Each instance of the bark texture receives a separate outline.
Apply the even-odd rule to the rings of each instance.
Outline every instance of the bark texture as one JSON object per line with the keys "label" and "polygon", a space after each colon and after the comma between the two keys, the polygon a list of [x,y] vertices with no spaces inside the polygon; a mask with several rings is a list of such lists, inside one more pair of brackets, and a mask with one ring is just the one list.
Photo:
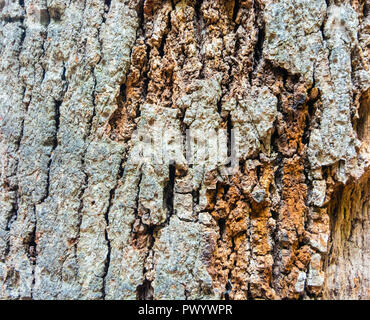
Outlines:
{"label": "bark texture", "polygon": [[[369,125],[370,83],[369,63],[370,31],[369,0],[42,0],[0,0],[0,189],[0,299],[322,299],[333,298],[370,299],[369,169],[370,137]],[[140,161],[140,137],[133,134],[137,130],[158,134],[165,129],[164,145],[184,156],[161,163]],[[211,151],[205,155],[201,143],[209,130],[227,132],[215,148],[228,157],[234,153],[234,137],[238,142],[238,163],[213,163]],[[190,130],[197,137],[185,143],[175,144],[169,131],[184,138]],[[189,163],[189,156],[199,159]]]}

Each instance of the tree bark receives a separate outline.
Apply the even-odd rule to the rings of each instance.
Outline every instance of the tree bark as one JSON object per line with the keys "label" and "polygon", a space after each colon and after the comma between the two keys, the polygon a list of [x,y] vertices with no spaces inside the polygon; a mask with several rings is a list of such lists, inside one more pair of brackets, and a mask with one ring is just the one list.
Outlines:
{"label": "tree bark", "polygon": [[369,92],[370,2],[366,0],[179,0],[0,0],[0,51],[0,162],[1,166],[0,231],[0,299],[370,299],[369,177],[370,173]]}

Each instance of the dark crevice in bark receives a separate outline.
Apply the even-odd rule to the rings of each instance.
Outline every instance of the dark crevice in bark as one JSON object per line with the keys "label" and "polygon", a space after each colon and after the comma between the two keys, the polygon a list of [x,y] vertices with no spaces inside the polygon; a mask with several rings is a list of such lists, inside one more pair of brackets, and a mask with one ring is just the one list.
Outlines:
{"label": "dark crevice in bark", "polygon": [[110,126],[111,130],[110,137],[113,141],[114,140],[114,136],[113,132],[119,130],[119,123],[121,119],[123,116],[124,107],[127,101],[126,88],[126,83],[122,83],[120,86],[120,92],[119,96],[117,100],[118,105],[117,109],[113,112],[108,122]]}
{"label": "dark crevice in bark", "polygon": [[121,180],[124,174],[124,170],[125,164],[127,161],[127,152],[125,151],[122,155],[121,161],[119,167],[117,181],[117,183],[115,188],[116,190],[119,182],[119,180]]}
{"label": "dark crevice in bark", "polygon": [[[168,199],[169,203],[168,205],[172,207],[170,213],[167,218],[165,223],[162,225],[153,225],[149,226],[143,223],[140,216],[138,214],[139,203],[140,187],[141,182],[142,178],[142,174],[140,174],[138,186],[138,190],[136,200],[135,216],[136,218],[134,222],[131,227],[132,241],[132,245],[137,249],[145,249],[146,247],[147,252],[145,257],[144,262],[143,274],[144,280],[142,284],[137,286],[136,291],[136,300],[153,300],[153,289],[151,283],[151,281],[146,278],[146,273],[150,270],[147,270],[145,266],[149,257],[151,252],[152,252],[155,240],[155,233],[166,224],[167,224],[172,214],[173,206],[173,195],[172,199]],[[171,170],[170,168],[170,176],[172,175]],[[170,181],[174,179],[174,172],[173,177]],[[167,201],[164,201],[166,205],[167,205]],[[173,193],[173,186],[172,191]]]}
{"label": "dark crevice in bark", "polygon": [[[309,99],[306,104],[307,106],[307,113],[308,111],[306,118],[304,132],[302,138],[302,143],[306,145],[308,145],[310,139],[311,129],[311,125],[313,122],[313,120],[316,108],[315,105],[318,100],[320,100],[320,93],[318,89],[313,87],[314,88],[309,89],[308,91],[308,95]],[[319,92],[317,94],[313,93],[315,89],[315,91]]]}
{"label": "dark crevice in bark", "polygon": [[[146,40],[145,37],[146,32],[145,31],[145,19],[144,8],[145,0],[140,0],[138,4],[137,11],[138,22],[138,26],[136,34],[136,41],[140,35],[141,36]],[[149,81],[148,76],[148,70],[145,70],[143,74],[143,78],[144,80],[142,94],[143,92],[144,97],[146,97],[147,90]],[[150,46],[146,43],[148,42],[144,41],[145,47],[146,45],[147,62],[149,62],[150,52]],[[132,50],[131,48],[131,52],[132,54]],[[146,87],[146,89],[143,88]],[[131,53],[130,56],[131,58]]]}
{"label": "dark crevice in bark", "polygon": [[[97,34],[97,38],[99,45],[100,48],[99,53],[99,58],[95,65],[92,68],[92,69],[91,73],[94,74],[95,70],[96,66],[100,64],[103,58],[103,40],[100,35],[101,34],[101,30],[103,23],[105,23],[106,14],[104,10],[105,7],[103,7],[103,12],[101,16],[102,20],[102,24],[101,22],[96,28]],[[86,54],[86,43],[84,40],[84,52],[83,56],[87,55]],[[94,76],[96,75],[92,75]]]}
{"label": "dark crevice in bark", "polygon": [[143,29],[144,27],[144,8],[145,0],[140,0],[138,6],[137,13],[139,20],[139,24],[138,22],[139,27]]}
{"label": "dark crevice in bark", "polygon": [[[152,281],[146,278],[146,274],[149,270],[145,267],[144,266],[143,271],[144,280],[142,284],[137,286],[136,291],[136,296],[137,300],[153,300],[153,292]],[[148,238],[147,243],[147,252],[146,256],[144,260],[144,265],[146,265],[150,256],[150,255],[153,250],[153,248],[155,240],[155,233],[162,227],[160,226],[145,226],[145,231],[147,235]]]}
{"label": "dark crevice in bark", "polygon": [[[41,61],[46,59],[46,55],[47,47],[46,49],[47,42],[45,41],[48,37],[49,35],[48,30],[48,26],[45,26],[45,30],[47,30],[42,32],[41,33],[43,40],[42,47],[41,45],[42,50],[42,54],[40,58],[40,62]],[[41,84],[44,82],[46,74],[47,69],[46,71],[45,65],[44,63],[40,63],[40,65],[42,69],[42,75]]]}
{"label": "dark crevice in bark", "polygon": [[253,70],[255,70],[259,63],[262,59],[263,53],[263,46],[265,39],[265,30],[263,25],[258,31],[257,41],[254,49],[253,64]]}
{"label": "dark crevice in bark", "polygon": [[[195,15],[194,20],[194,26],[195,36],[197,43],[198,52],[199,60],[202,64],[201,69],[199,73],[199,79],[204,79],[204,72],[205,62],[204,57],[201,53],[204,43],[204,39],[203,30],[205,29],[206,25],[204,21],[201,8],[203,3],[203,0],[196,0],[194,6]],[[185,55],[185,52],[182,53]]]}
{"label": "dark crevice in bark", "polygon": [[272,233],[271,237],[273,241],[271,252],[273,259],[274,259],[272,267],[272,275],[271,279],[272,287],[274,287],[274,283],[276,279],[279,274],[275,274],[274,269],[278,270],[278,265],[280,261],[279,257],[280,249],[281,251],[281,246],[279,242],[279,238],[278,233],[280,228],[279,228],[278,224],[279,214],[279,210],[277,211],[271,210],[271,212],[273,219],[275,219],[276,223],[277,223]]}
{"label": "dark crevice in bark", "polygon": [[229,278],[226,284],[225,288],[226,290],[223,295],[224,295],[225,299],[226,300],[230,300],[230,297],[229,296],[232,289],[232,284],[230,280],[230,276],[229,274]]}
{"label": "dark crevice in bark", "polygon": [[204,0],[197,0],[195,1],[194,10],[198,21],[199,21],[201,17],[201,8],[203,1]]}
{"label": "dark crevice in bark", "polygon": [[257,180],[260,181],[261,175],[261,167],[262,166],[258,165],[256,167],[256,172]]}
{"label": "dark crevice in bark", "polygon": [[25,118],[24,116],[21,122],[21,129],[19,137],[19,139],[17,139],[16,144],[16,152],[18,152],[20,148],[21,142],[23,137],[24,127]]}
{"label": "dark crevice in bark", "polygon": [[24,20],[24,17],[8,17],[6,16],[1,19],[1,20],[7,23],[14,23],[19,22],[23,24]]}
{"label": "dark crevice in bark", "polygon": [[[185,131],[184,140],[184,149],[186,162],[189,166],[191,169],[192,165],[192,157],[191,138],[191,133],[189,128],[188,125],[184,124],[184,133]],[[183,123],[182,121],[181,123]]]}
{"label": "dark crevice in bark", "polygon": [[[220,98],[218,99],[217,104],[217,111],[222,118],[222,107],[223,99],[225,95],[226,94],[222,94]],[[229,86],[231,82],[230,80],[229,83],[227,83],[225,87],[227,88],[227,91],[225,92],[229,91]],[[230,66],[229,68],[229,76],[230,78],[230,73],[232,68]]]}
{"label": "dark crevice in bark", "polygon": [[[22,20],[22,25],[20,27],[23,31],[20,37],[20,41],[19,48],[20,48],[18,54],[18,59],[19,61],[20,55],[21,51],[22,52],[24,41],[26,37],[26,27],[25,29],[24,25]],[[18,73],[17,75],[19,79],[21,67],[19,67],[18,69]],[[22,96],[24,99],[24,95],[25,93],[26,87],[24,85],[24,91]],[[23,98],[22,101],[23,103]]]}
{"label": "dark crevice in bark", "polygon": [[174,192],[175,172],[175,163],[170,163],[169,166],[169,180],[164,189],[163,196],[163,201],[164,205],[167,209],[169,217],[170,216],[172,216],[174,207],[173,205],[174,197]]}
{"label": "dark crevice in bark", "polygon": [[325,24],[327,19],[327,12],[330,5],[328,0],[324,0],[326,1],[326,6],[327,6],[325,14],[325,16],[322,23],[320,27],[320,32],[322,36],[323,41],[324,40],[326,39],[324,33]]}
{"label": "dark crevice in bark", "polygon": [[[87,140],[90,136],[92,130],[93,124],[94,119],[96,115],[96,91],[97,81],[96,77],[94,73],[94,69],[92,69],[91,72],[91,74],[93,78],[94,83],[93,88],[91,95],[93,109],[92,112],[92,116],[89,118],[88,123],[88,127],[86,136]],[[86,153],[85,151],[84,156]]]}
{"label": "dark crevice in bark", "polygon": [[105,0],[104,3],[106,7],[105,10],[107,13],[109,11],[111,4],[111,0]]}
{"label": "dark crevice in bark", "polygon": [[228,161],[226,165],[226,167],[231,167],[232,163],[233,147],[233,136],[232,138],[233,132],[233,127],[231,118],[231,114],[228,114],[227,121],[227,153]]}
{"label": "dark crevice in bark", "polygon": [[106,276],[107,276],[110,264],[111,250],[111,244],[108,233],[109,223],[109,213],[112,206],[112,204],[115,192],[115,187],[110,190],[108,205],[108,206],[104,216],[106,224],[105,231],[105,238],[108,250],[105,262],[103,280],[103,287],[102,289],[103,299],[105,299],[106,293]]}
{"label": "dark crevice in bark", "polygon": [[76,234],[76,238],[74,242],[74,256],[77,262],[77,248],[80,237],[80,236],[82,221],[83,202],[84,196],[85,191],[88,185],[88,176],[85,172],[85,162],[83,157],[82,162],[82,168],[81,170],[85,176],[84,178],[84,182],[82,185],[80,192],[78,196],[79,201],[80,201],[78,210],[77,211],[77,217]]}
{"label": "dark crevice in bark", "polygon": [[190,293],[185,287],[184,292],[185,300],[189,300]]}
{"label": "dark crevice in bark", "polygon": [[223,235],[226,227],[226,223],[225,219],[220,219],[217,221],[219,229],[220,240],[224,239],[223,238]]}
{"label": "dark crevice in bark", "polygon": [[153,300],[153,289],[150,281],[146,279],[145,279],[142,285],[137,286],[136,293],[137,293],[136,298],[138,300]]}
{"label": "dark crevice in bark", "polygon": [[193,190],[192,193],[194,208],[195,210],[195,206],[199,205],[199,195],[200,191],[197,189],[198,190]]}
{"label": "dark crevice in bark", "polygon": [[120,96],[123,104],[124,103],[125,103],[127,99],[126,92],[126,84],[124,83],[123,82],[120,86]]}
{"label": "dark crevice in bark", "polygon": [[[5,231],[9,232],[11,229],[13,223],[17,220],[18,216],[18,204],[19,200],[18,189],[17,187],[14,191],[15,195],[14,197],[15,199],[13,203],[12,201],[12,208],[8,217],[6,225]],[[10,241],[11,240],[7,239],[6,244],[5,253],[4,251],[5,257],[8,256],[8,255],[10,251]]]}
{"label": "dark crevice in bark", "polygon": [[[96,69],[92,69],[91,72],[91,74],[93,78],[94,84],[93,83],[92,98],[92,104],[94,108],[93,112],[93,116],[91,118],[91,122],[93,121],[95,114],[96,110],[96,94],[97,80],[94,72],[95,70]],[[89,132],[89,134],[91,130],[91,126]]]}
{"label": "dark crevice in bark", "polygon": [[257,29],[258,29],[257,34],[257,40],[254,46],[253,56],[252,61],[252,67],[248,75],[250,84],[252,85],[252,79],[257,76],[256,75],[256,70],[262,60],[263,56],[263,46],[265,39],[265,26],[263,16],[263,12],[260,7],[260,6],[257,1],[253,0],[253,9],[255,17],[254,20],[254,24]]}
{"label": "dark crevice in bark", "polygon": [[69,84],[66,80],[66,70],[65,63],[63,60],[63,68],[61,77],[62,81],[66,82],[66,87],[64,91],[64,93],[68,91],[68,88]]}
{"label": "dark crevice in bark", "polygon": [[[27,29],[25,27],[23,22],[22,20],[22,24],[20,27],[22,30],[23,31],[20,37],[19,43],[18,62],[22,51],[23,47],[24,41],[26,38]],[[23,81],[22,86],[23,84],[22,102],[25,106],[25,110],[27,111],[28,107],[29,106],[23,103],[25,92],[26,94],[26,87]],[[19,149],[20,142],[23,135],[23,130],[24,118],[22,121],[22,134],[19,139],[18,146]],[[21,66],[18,68],[18,72],[17,75],[19,79],[20,77],[20,72],[22,67]],[[31,98],[32,100],[32,97]]]}
{"label": "dark crevice in bark", "polygon": [[163,58],[165,54],[164,50],[166,43],[167,38],[169,33],[170,33],[172,29],[171,18],[171,10],[168,14],[168,20],[167,27],[162,37],[160,45],[158,49],[160,58]]}
{"label": "dark crevice in bark", "polygon": [[180,110],[179,120],[180,124],[180,128],[182,136],[183,148],[183,155],[185,159],[187,164],[190,164],[191,160],[191,139],[189,125],[184,122],[184,121],[186,110]]}
{"label": "dark crevice in bark", "polygon": [[363,93],[360,99],[360,103],[358,113],[358,117],[354,122],[354,126],[353,124],[354,129],[357,133],[358,138],[362,141],[368,137],[369,136],[370,124],[370,113],[369,109],[370,101],[370,89]]}
{"label": "dark crevice in bark", "polygon": [[111,4],[111,0],[104,0],[104,11],[102,23],[105,23],[106,21],[106,17],[109,12]]}
{"label": "dark crevice in bark", "polygon": [[164,33],[163,37],[162,37],[160,45],[158,49],[159,53],[159,55],[162,59],[164,56],[164,49],[166,42],[167,37],[167,33]]}
{"label": "dark crevice in bark", "polygon": [[369,16],[368,15],[369,10],[367,2],[365,1],[363,5],[363,16],[365,17]]}
{"label": "dark crevice in bark", "polygon": [[41,83],[43,83],[45,79],[46,74],[46,70],[44,68],[42,71]]}
{"label": "dark crevice in bark", "polygon": [[234,0],[234,4],[232,18],[232,20],[235,24],[236,22],[237,17],[240,7],[240,5],[239,0]]}
{"label": "dark crevice in bark", "polygon": [[135,211],[136,218],[138,215],[139,201],[140,195],[140,191],[142,178],[142,174],[140,171],[140,173],[137,186],[137,192],[135,202],[136,206],[135,204],[136,213]]}
{"label": "dark crevice in bark", "polygon": [[27,254],[28,252],[28,257],[33,267],[32,270],[32,275],[31,294],[31,300],[33,295],[33,290],[35,283],[35,270],[37,258],[37,239],[36,241],[37,234],[36,236],[37,228],[37,227],[36,206],[34,205],[33,209],[34,219],[35,220],[32,232],[30,236],[30,238],[27,245],[28,247]]}
{"label": "dark crevice in bark", "polygon": [[[148,90],[150,81],[151,80],[149,75],[150,71],[149,68],[151,67],[147,66],[149,67],[143,72],[143,78],[144,80],[142,86],[142,101],[146,101],[145,100],[148,94]],[[146,45],[146,55],[147,59],[146,60],[148,64],[149,64],[150,58],[150,53],[151,49],[149,45],[148,44],[144,44]],[[140,111],[140,108],[139,109]]]}

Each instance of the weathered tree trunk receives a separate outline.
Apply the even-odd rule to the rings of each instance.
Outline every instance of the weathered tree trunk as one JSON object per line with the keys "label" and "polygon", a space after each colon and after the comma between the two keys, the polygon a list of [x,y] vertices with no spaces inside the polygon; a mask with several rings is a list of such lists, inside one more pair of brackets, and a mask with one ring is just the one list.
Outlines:
{"label": "weathered tree trunk", "polygon": [[[0,51],[1,190],[0,211],[0,299],[284,299],[341,298],[370,299],[369,177],[370,173],[369,92],[370,1],[273,0],[1,0]],[[160,144],[147,142],[161,137]]]}

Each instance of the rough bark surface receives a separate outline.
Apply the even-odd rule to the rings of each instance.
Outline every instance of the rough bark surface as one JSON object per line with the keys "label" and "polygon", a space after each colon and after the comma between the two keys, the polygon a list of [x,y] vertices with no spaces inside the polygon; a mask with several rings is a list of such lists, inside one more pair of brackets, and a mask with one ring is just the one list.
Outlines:
{"label": "rough bark surface", "polygon": [[[370,222],[369,218],[370,88],[369,58],[370,38],[369,0],[65,0],[0,0],[0,287],[0,299],[321,299],[333,298],[370,299]],[[133,133],[138,130],[155,134],[166,130],[164,145],[184,156],[161,163],[140,161],[140,138]],[[227,132],[216,148],[227,157],[234,153],[233,137],[238,141],[238,164],[213,163],[211,153],[202,155],[201,139],[208,139],[207,130]],[[175,144],[168,131],[185,138],[189,130],[197,136],[188,143]]]}

